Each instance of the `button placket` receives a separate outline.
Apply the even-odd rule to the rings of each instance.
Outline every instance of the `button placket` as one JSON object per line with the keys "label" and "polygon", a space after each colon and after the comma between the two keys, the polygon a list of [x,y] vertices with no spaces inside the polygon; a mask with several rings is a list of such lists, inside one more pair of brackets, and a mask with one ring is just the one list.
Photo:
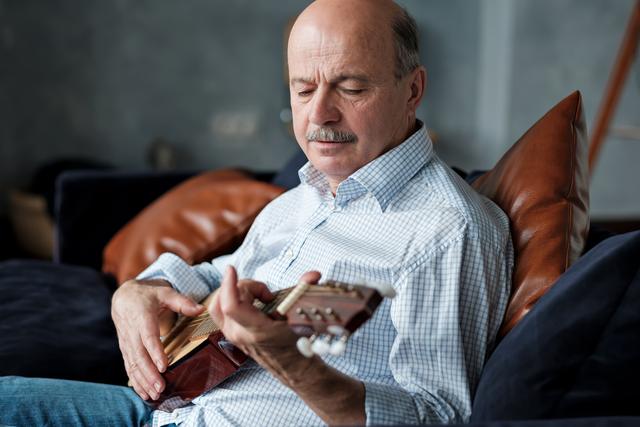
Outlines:
{"label": "button placket", "polygon": [[277,280],[282,281],[287,271],[291,266],[296,258],[298,253],[309,236],[313,231],[315,229],[325,221],[332,212],[330,205],[322,204],[310,218],[307,222],[296,235],[292,242],[284,252],[283,256],[284,260],[281,264],[281,269]]}

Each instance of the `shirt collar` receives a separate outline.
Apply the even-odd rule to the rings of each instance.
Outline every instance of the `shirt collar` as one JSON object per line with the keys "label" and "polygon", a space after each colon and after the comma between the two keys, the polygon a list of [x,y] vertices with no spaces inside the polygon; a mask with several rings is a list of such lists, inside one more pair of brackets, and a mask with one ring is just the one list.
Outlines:
{"label": "shirt collar", "polygon": [[[407,183],[431,158],[433,153],[433,146],[425,127],[424,123],[418,120],[418,130],[400,144],[367,164],[352,174],[339,185],[336,192],[336,203],[342,205],[366,192],[370,192],[380,205],[381,210],[385,211],[388,205],[393,198]],[[309,161],[299,170],[300,181],[317,189],[320,194],[330,193],[330,187],[323,173],[314,168]]]}

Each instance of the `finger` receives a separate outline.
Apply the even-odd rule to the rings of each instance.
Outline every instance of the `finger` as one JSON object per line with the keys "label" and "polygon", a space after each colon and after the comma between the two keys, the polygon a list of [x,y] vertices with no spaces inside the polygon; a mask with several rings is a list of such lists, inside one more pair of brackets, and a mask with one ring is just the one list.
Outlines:
{"label": "finger", "polygon": [[145,392],[143,387],[141,387],[139,383],[133,374],[129,374],[129,380],[135,392],[144,400],[149,400],[149,395]]}
{"label": "finger", "polygon": [[138,372],[134,369],[135,365],[132,361],[127,350],[127,347],[123,340],[119,339],[119,344],[123,359],[126,372],[131,386],[141,398],[145,400],[149,399],[148,395],[145,391],[137,377],[138,377]]}
{"label": "finger", "polygon": [[142,386],[137,378],[138,374],[137,370],[132,370],[131,367],[133,366],[129,361],[128,357],[126,357],[123,351],[123,358],[125,362],[125,368],[130,385],[142,399],[146,400],[150,398]]}
{"label": "finger", "polygon": [[159,392],[163,389],[164,381],[143,345],[139,336],[135,335],[130,338],[129,366],[134,376],[147,394],[156,399]]}
{"label": "finger", "polygon": [[149,396],[145,389],[141,384],[139,378],[140,372],[135,368],[135,364],[131,360],[125,346],[121,344],[120,346],[121,350],[125,368],[130,385],[139,396],[144,400],[148,400]]}
{"label": "finger", "polygon": [[168,361],[161,342],[159,338],[159,326],[157,320],[151,316],[147,316],[144,320],[140,332],[140,336],[143,344],[149,355],[155,364],[159,372],[164,372],[166,369]]}
{"label": "finger", "polygon": [[[140,359],[141,359],[140,352],[135,350],[138,335],[135,329],[131,327],[130,322],[123,324],[120,322],[115,322],[119,345],[123,358],[127,374],[135,391],[145,400],[152,396],[157,396],[157,390],[153,381],[150,385],[146,379],[143,371],[142,373]],[[164,381],[160,381],[160,391],[164,386]],[[153,389],[151,384],[154,384]]]}
{"label": "finger", "polygon": [[221,284],[219,293],[220,302],[223,313],[226,314],[224,308],[226,307],[232,309],[240,304],[240,298],[237,286],[238,279],[237,278],[237,273],[234,267],[230,265],[228,265],[225,270]]}
{"label": "finger", "polygon": [[254,307],[251,303],[243,304],[240,299],[238,285],[236,269],[229,265],[226,270],[220,287],[219,296],[220,311],[223,317],[229,317],[241,324],[246,326],[259,323],[263,323],[268,317]]}
{"label": "finger", "polygon": [[231,298],[238,301],[237,282],[238,284],[237,271],[232,265],[228,265],[225,270],[222,281],[220,289],[222,295],[226,295],[227,298]]}
{"label": "finger", "polygon": [[[128,351],[127,343],[125,337],[120,328],[116,326],[118,341],[119,347],[123,360],[124,365],[127,375],[130,380],[132,376],[130,370],[130,357]],[[133,380],[132,383],[133,386]]]}
{"label": "finger", "polygon": [[130,360],[129,369],[131,373],[131,378],[135,379],[141,390],[143,391],[154,400],[158,398],[161,390],[162,392],[162,386],[160,376],[157,371],[149,368],[153,366],[149,361],[144,360],[144,356],[141,355],[140,352],[135,352],[134,357]]}
{"label": "finger", "polygon": [[128,369],[129,374],[129,378],[132,385],[137,394],[144,400],[148,400],[153,397],[149,395],[144,385],[144,379],[141,374],[140,371],[135,368],[135,365],[130,365]]}
{"label": "finger", "polygon": [[218,328],[223,329],[224,325],[224,317],[221,310],[220,303],[220,292],[216,291],[213,296],[208,306],[208,310],[211,316]]}
{"label": "finger", "polygon": [[120,338],[119,339],[119,346],[124,365],[127,375],[127,376],[131,381],[131,375],[129,371],[129,361],[128,356],[125,345],[124,344]]}
{"label": "finger", "polygon": [[[159,329],[158,318],[151,314],[144,312],[128,319],[126,324],[121,327],[117,327],[118,333],[122,340],[130,360],[143,355],[145,360],[151,360],[155,366],[151,371],[158,371],[162,372],[166,367],[167,361],[162,344],[159,337]],[[142,366],[139,360],[135,360],[137,364]],[[129,361],[134,362],[134,359]]]}
{"label": "finger", "polygon": [[158,321],[159,328],[159,332],[161,336],[167,335],[171,330],[174,325],[177,318],[176,313],[169,309],[165,309],[159,316]]}
{"label": "finger", "polygon": [[321,275],[321,273],[317,271],[308,271],[301,276],[299,280],[300,283],[313,284],[317,284],[320,279]]}
{"label": "finger", "polygon": [[248,302],[252,304],[254,299],[257,298],[263,302],[269,302],[273,300],[274,296],[267,286],[262,282],[251,280],[244,279],[238,282],[237,286],[241,294],[241,298],[242,302]]}
{"label": "finger", "polygon": [[190,298],[177,292],[171,288],[162,287],[157,290],[158,301],[163,307],[167,307],[174,312],[191,317],[199,315],[205,308],[205,307],[197,303]]}

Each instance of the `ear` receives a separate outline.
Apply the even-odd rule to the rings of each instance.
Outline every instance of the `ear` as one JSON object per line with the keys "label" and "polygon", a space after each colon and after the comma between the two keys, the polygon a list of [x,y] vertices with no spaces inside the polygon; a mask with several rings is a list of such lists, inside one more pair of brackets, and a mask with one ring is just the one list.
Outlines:
{"label": "ear", "polygon": [[410,112],[415,113],[421,101],[424,94],[426,83],[426,69],[422,66],[420,66],[414,70],[407,76],[409,80],[410,97],[407,102],[407,105]]}

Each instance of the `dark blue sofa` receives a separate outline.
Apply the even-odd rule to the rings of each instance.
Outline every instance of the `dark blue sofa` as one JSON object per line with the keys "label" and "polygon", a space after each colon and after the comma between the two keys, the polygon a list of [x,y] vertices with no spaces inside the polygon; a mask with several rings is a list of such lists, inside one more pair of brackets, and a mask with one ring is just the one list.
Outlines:
{"label": "dark blue sofa", "polygon": [[[593,234],[588,250],[560,279],[525,318],[498,345],[487,363],[475,396],[472,423],[477,426],[640,426],[640,400],[637,390],[640,379],[640,231],[606,238],[603,233]],[[126,380],[110,315],[110,298],[116,284],[113,279],[99,272],[102,249],[112,235],[145,206],[165,191],[193,174],[189,173],[156,174],[92,171],[64,173],[58,180],[56,203],[56,259],[54,263],[20,260],[0,262],[0,305],[4,320],[0,325],[5,340],[0,346],[0,375],[38,376],[124,384]],[[258,177],[289,188],[297,183],[296,171],[303,158],[298,156],[276,176],[265,174]]]}

